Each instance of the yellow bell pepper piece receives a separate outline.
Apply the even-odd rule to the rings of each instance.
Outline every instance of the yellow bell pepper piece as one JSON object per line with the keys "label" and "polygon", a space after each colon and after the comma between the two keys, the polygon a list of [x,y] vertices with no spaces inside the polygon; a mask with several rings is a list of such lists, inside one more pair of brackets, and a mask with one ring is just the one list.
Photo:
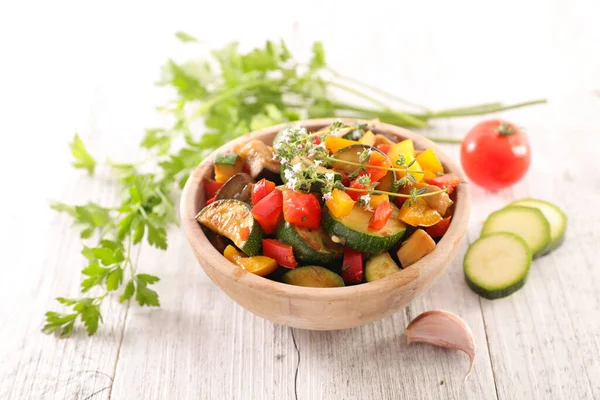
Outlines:
{"label": "yellow bell pepper piece", "polygon": [[355,204],[355,201],[345,192],[338,189],[334,189],[331,193],[331,198],[326,199],[326,204],[332,215],[333,215],[337,218],[345,217],[345,216],[349,215]]}
{"label": "yellow bell pepper piece", "polygon": [[386,194],[381,194],[379,195],[371,195],[370,198],[371,198],[370,203],[371,208],[375,209],[380,203],[384,201],[388,201],[389,203],[389,196]]}
{"label": "yellow bell pepper piece", "polygon": [[224,255],[226,259],[252,273],[261,276],[266,276],[274,272],[277,268],[278,264],[274,259],[264,256],[259,256],[247,257],[235,249],[235,247],[228,245],[224,251]]}
{"label": "yellow bell pepper piece", "polygon": [[[397,161],[404,157],[406,165],[410,164],[415,158],[415,153],[413,141],[410,138],[401,142],[393,144],[390,148],[388,155],[392,161],[394,168],[403,168],[398,165]],[[415,161],[409,169],[412,175],[417,182],[423,181],[424,177],[423,169],[417,160]],[[397,176],[401,178],[407,174],[401,172],[397,172]]]}
{"label": "yellow bell pepper piece", "polygon": [[375,142],[375,135],[369,130],[362,136],[359,142],[364,145],[374,146]]}
{"label": "yellow bell pepper piece", "polygon": [[402,206],[398,216],[400,220],[412,226],[421,226],[426,227],[434,225],[442,220],[442,216],[435,210],[429,207],[424,199],[419,199],[418,201],[413,203],[410,207],[405,205]]}
{"label": "yellow bell pepper piece", "polygon": [[215,181],[221,183],[225,183],[230,178],[234,175],[242,172],[245,161],[240,157],[238,157],[234,165],[220,164],[214,164]]}
{"label": "yellow bell pepper piece", "polygon": [[417,156],[417,161],[424,170],[425,171],[424,178],[426,180],[432,179],[438,176],[438,174],[444,174],[444,169],[441,163],[437,157],[433,149],[427,149]]}
{"label": "yellow bell pepper piece", "polygon": [[324,142],[326,147],[331,153],[335,153],[341,149],[352,145],[359,144],[359,142],[357,141],[334,137],[327,137]]}

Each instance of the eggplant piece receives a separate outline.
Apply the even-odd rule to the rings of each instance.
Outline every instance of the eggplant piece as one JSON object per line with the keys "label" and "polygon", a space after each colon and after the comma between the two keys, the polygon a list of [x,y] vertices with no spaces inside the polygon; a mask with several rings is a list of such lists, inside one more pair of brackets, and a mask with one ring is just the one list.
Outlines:
{"label": "eggplant piece", "polygon": [[224,236],[218,234],[208,229],[203,228],[204,233],[209,241],[217,251],[222,254],[227,246],[233,243],[233,242]]}
{"label": "eggplant piece", "polygon": [[251,203],[252,185],[254,181],[251,176],[245,173],[239,173],[234,175],[229,179],[226,182],[217,193],[215,200],[234,199],[247,203]]}
{"label": "eggplant piece", "polygon": [[281,165],[279,161],[275,159],[275,154],[273,148],[267,145],[263,142],[259,140],[252,140],[242,146],[239,150],[239,155],[246,160],[252,178],[256,178],[268,171],[276,174],[280,174]]}

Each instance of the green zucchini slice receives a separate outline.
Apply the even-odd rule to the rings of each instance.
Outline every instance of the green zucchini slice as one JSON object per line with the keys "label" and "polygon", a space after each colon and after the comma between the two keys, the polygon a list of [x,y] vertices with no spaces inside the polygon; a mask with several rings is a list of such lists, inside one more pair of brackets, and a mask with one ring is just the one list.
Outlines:
{"label": "green zucchini slice", "polygon": [[477,294],[488,299],[495,299],[505,297],[520,289],[525,283],[532,259],[532,254],[528,245],[520,236],[506,232],[497,232],[482,236],[470,246],[465,256],[463,267],[467,284]]}
{"label": "green zucchini slice", "polygon": [[323,229],[313,230],[306,228],[293,225],[287,222],[279,226],[276,235],[279,240],[293,247],[295,258],[305,264],[310,264],[329,265],[340,259],[344,248],[339,244],[333,242]]}
{"label": "green zucchini slice", "polygon": [[329,269],[319,266],[303,266],[290,270],[283,275],[282,280],[285,283],[298,286],[313,287],[326,288],[337,287],[341,287],[345,286],[342,277]]}
{"label": "green zucchini slice", "polygon": [[348,216],[337,218],[330,213],[329,210],[325,213],[322,224],[324,230],[331,236],[333,241],[344,245],[359,251],[374,254],[380,254],[390,249],[401,240],[406,231],[406,225],[398,219],[398,210],[395,206],[392,215],[382,229],[378,231],[369,230],[368,225],[373,213],[364,209],[356,204]]}
{"label": "green zucchini slice", "polygon": [[389,253],[386,252],[378,255],[372,256],[366,261],[365,272],[365,281],[370,282],[387,277],[400,271],[400,267],[396,264],[392,258]]}
{"label": "green zucchini slice", "polygon": [[261,227],[255,220],[251,212],[250,206],[242,201],[231,199],[226,199],[222,200],[218,200],[205,207],[197,214],[196,219],[198,222],[210,230],[229,239],[242,251],[249,256],[253,256],[259,253],[263,236],[263,232]]}
{"label": "green zucchini slice", "polygon": [[568,219],[565,213],[557,206],[547,201],[535,199],[522,199],[509,204],[511,205],[522,206],[536,208],[540,210],[548,221],[550,225],[550,243],[537,254],[539,255],[546,254],[559,247],[564,240]]}
{"label": "green zucchini slice", "polygon": [[482,231],[482,235],[497,232],[506,232],[513,233],[523,238],[530,248],[534,257],[550,243],[550,224],[539,209],[521,206],[510,206],[493,213],[488,217],[484,224]]}

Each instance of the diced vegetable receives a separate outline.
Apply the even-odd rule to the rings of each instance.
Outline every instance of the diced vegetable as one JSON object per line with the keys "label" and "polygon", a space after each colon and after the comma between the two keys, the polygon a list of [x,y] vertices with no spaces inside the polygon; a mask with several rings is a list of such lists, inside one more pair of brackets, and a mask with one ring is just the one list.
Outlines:
{"label": "diced vegetable", "polygon": [[252,189],[252,204],[255,205],[274,190],[275,190],[275,183],[270,181],[263,178],[255,184]]}
{"label": "diced vegetable", "polygon": [[[369,192],[363,191],[365,192],[361,191],[349,190],[344,193],[347,193],[350,198],[354,201],[357,201],[359,197],[360,197],[367,194]],[[349,188],[354,189],[367,189],[367,186],[366,186],[359,182],[360,177],[359,177],[355,179],[350,183]]]}
{"label": "diced vegetable", "polygon": [[551,238],[550,233],[550,224],[539,209],[535,208],[520,206],[510,206],[491,214],[485,222],[482,231],[482,235],[497,232],[506,232],[513,233],[523,238],[530,248],[534,256],[538,255],[550,242]]}
{"label": "diced vegetable", "polygon": [[389,196],[386,194],[378,194],[380,195],[371,194],[370,197],[370,205],[374,210],[378,207],[380,203],[384,201],[388,201],[389,203]]}
{"label": "diced vegetable", "polygon": [[550,237],[551,235],[550,243],[537,254],[539,255],[546,254],[560,246],[564,240],[567,223],[567,218],[566,214],[553,204],[546,201],[534,199],[523,199],[511,203],[510,206],[514,205],[537,208],[544,214],[550,225]]}
{"label": "diced vegetable", "polygon": [[272,173],[279,174],[281,167],[280,162],[274,158],[274,153],[273,148],[267,145],[263,142],[255,139],[243,145],[238,151],[240,155],[246,162],[249,168],[249,174],[254,178],[255,178],[262,174],[264,170],[270,171]]}
{"label": "diced vegetable", "polygon": [[370,230],[377,231],[381,230],[386,224],[393,212],[393,208],[389,202],[390,201],[383,201],[376,208],[374,213],[369,222],[368,227]]}
{"label": "diced vegetable", "polygon": [[340,149],[354,145],[359,144],[359,142],[352,140],[330,136],[324,140],[326,148],[332,153],[338,152]]}
{"label": "diced vegetable", "polygon": [[208,229],[229,239],[246,254],[252,256],[258,254],[263,236],[262,228],[252,215],[249,205],[238,200],[229,199],[227,200],[218,200],[203,208],[196,217],[197,221]]}
{"label": "diced vegetable", "polygon": [[[392,166],[390,159],[385,155],[379,152],[373,151],[369,157],[368,165],[388,168]],[[371,182],[376,182],[383,178],[389,171],[384,169],[378,168],[371,168],[367,167],[366,170],[367,173],[371,179]]]}
{"label": "diced vegetable", "polygon": [[250,203],[251,199],[252,185],[254,181],[251,176],[245,173],[238,173],[229,178],[216,195],[216,200],[230,199],[234,199],[242,201],[246,203]]}
{"label": "diced vegetable", "polygon": [[402,237],[406,230],[405,224],[397,218],[398,210],[394,208],[392,216],[380,231],[372,231],[368,229],[368,225],[373,213],[364,209],[356,204],[349,215],[344,217],[338,218],[334,216],[329,211],[325,214],[323,222],[323,229],[331,236],[333,241],[343,244],[358,251],[375,254],[382,253],[395,245]]}
{"label": "diced vegetable", "polygon": [[401,270],[391,257],[389,253],[386,252],[379,255],[372,256],[367,260],[365,268],[365,278],[367,282],[370,282],[381,279],[401,271]]}
{"label": "diced vegetable", "polygon": [[442,220],[442,216],[435,210],[429,207],[424,198],[423,198],[413,202],[410,206],[404,205],[400,208],[399,218],[404,222],[410,225],[428,227],[436,224]]}
{"label": "diced vegetable", "polygon": [[216,196],[217,192],[224,184],[211,179],[205,179],[204,182],[204,186],[205,194],[206,198],[212,198]]}
{"label": "diced vegetable", "polygon": [[430,226],[425,229],[428,234],[433,238],[439,238],[443,236],[446,232],[449,227],[451,220],[451,216],[444,218],[434,225]]}
{"label": "diced vegetable", "polygon": [[[414,161],[414,163],[410,166],[409,171],[423,171],[418,161],[415,161],[415,153],[413,141],[410,138],[401,142],[393,144],[389,150],[388,155],[391,160],[394,167],[398,167],[398,162],[400,162],[403,158],[405,162],[405,166],[407,166]],[[420,182],[424,177],[423,173],[417,172],[410,172],[417,182]],[[402,172],[398,172],[398,176],[402,179],[406,174]]]}
{"label": "diced vegetable", "polygon": [[365,133],[361,138],[359,142],[361,144],[372,146],[375,144],[375,135],[370,130],[366,132]]}
{"label": "diced vegetable", "polygon": [[[371,151],[371,156],[375,152],[384,157],[388,157],[382,151],[374,147],[358,144],[352,146],[346,147],[337,152],[332,155],[332,158],[343,161],[351,162],[352,164],[341,162],[331,161],[329,166],[337,171],[340,171],[349,174],[353,173],[357,168],[356,163],[364,164],[364,160],[360,160],[360,156],[366,152]],[[383,178],[378,179],[379,184],[377,187],[378,190],[386,191],[390,191],[396,182],[396,174],[392,171],[388,171]],[[375,160],[380,158],[376,156]]]}
{"label": "diced vegetable", "polygon": [[267,276],[276,270],[278,265],[274,259],[264,256],[256,256],[248,257],[237,251],[233,246],[229,245],[224,252],[224,257],[233,263],[256,275],[263,276]]}
{"label": "diced vegetable", "polygon": [[416,157],[417,161],[421,167],[425,171],[424,178],[426,180],[436,178],[440,174],[444,174],[444,169],[441,163],[437,157],[433,149],[427,149],[422,152]]}
{"label": "diced vegetable", "polygon": [[342,245],[334,243],[321,227],[315,230],[307,228],[296,226],[287,222],[280,225],[277,231],[277,237],[280,241],[293,247],[295,258],[301,262],[307,264],[329,265],[339,260],[342,255]]}
{"label": "diced vegetable", "polygon": [[283,211],[283,197],[282,192],[278,190],[274,190],[257,203],[252,209],[252,214],[257,222],[260,224],[264,232],[269,235],[275,233],[278,221]]}
{"label": "diced vegetable", "polygon": [[336,188],[331,192],[331,197],[326,200],[327,207],[332,214],[336,217],[343,217],[349,215],[353,207],[354,207],[355,201],[345,192]]}
{"label": "diced vegetable", "polygon": [[262,242],[263,255],[269,257],[273,259],[280,265],[284,267],[292,269],[297,267],[298,264],[294,256],[293,250],[292,246],[283,243],[278,240],[274,239],[263,239]]}
{"label": "diced vegetable", "polygon": [[344,250],[344,255],[342,265],[342,272],[341,276],[345,283],[361,283],[363,280],[364,271],[363,268],[363,257],[362,253],[353,249],[346,247]]}
{"label": "diced vegetable", "polygon": [[283,209],[284,219],[288,222],[295,225],[313,229],[319,229],[321,222],[321,208],[319,202],[315,196],[311,194],[302,193],[289,190],[285,190],[283,193]]}
{"label": "diced vegetable", "polygon": [[284,274],[282,278],[283,282],[289,284],[299,286],[325,288],[342,287],[344,286],[344,282],[340,276],[331,270],[318,266],[303,266],[289,271]]}
{"label": "diced vegetable", "polygon": [[220,183],[224,183],[228,180],[234,175],[242,172],[244,166],[244,162],[241,157],[236,154],[232,153],[221,153],[216,156],[214,163],[215,180]]}
{"label": "diced vegetable", "polygon": [[391,146],[392,145],[383,143],[378,145],[377,144],[377,148],[384,153],[387,154],[389,153]]}
{"label": "diced vegetable", "polygon": [[442,189],[448,189],[448,194],[451,194],[459,183],[461,179],[453,173],[448,173],[441,176],[436,177],[427,181],[428,184],[436,186]]}
{"label": "diced vegetable", "polygon": [[405,268],[415,263],[434,250],[436,245],[435,241],[422,229],[417,229],[401,246],[397,252],[398,259],[400,262],[403,268]]}
{"label": "diced vegetable", "polygon": [[483,236],[470,245],[464,259],[464,273],[468,286],[476,293],[485,298],[494,299],[505,297],[520,289],[525,283],[532,259],[532,254],[527,243],[519,236],[506,232],[495,232]]}

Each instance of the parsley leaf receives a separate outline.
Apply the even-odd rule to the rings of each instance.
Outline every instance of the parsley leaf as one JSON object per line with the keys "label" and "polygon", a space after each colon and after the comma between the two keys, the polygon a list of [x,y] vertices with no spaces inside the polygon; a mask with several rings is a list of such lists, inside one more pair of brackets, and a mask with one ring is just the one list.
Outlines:
{"label": "parsley leaf", "polygon": [[74,168],[82,168],[87,170],[89,175],[93,175],[96,166],[96,162],[95,160],[86,149],[84,144],[78,134],[75,134],[74,138],[70,145],[71,152],[74,159],[73,164]]}

